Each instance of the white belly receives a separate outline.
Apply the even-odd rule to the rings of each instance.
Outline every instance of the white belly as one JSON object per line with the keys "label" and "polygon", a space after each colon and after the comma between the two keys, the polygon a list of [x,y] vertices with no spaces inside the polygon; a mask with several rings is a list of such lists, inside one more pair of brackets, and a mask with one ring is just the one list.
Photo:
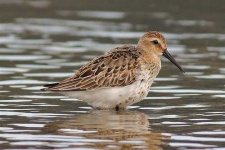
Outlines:
{"label": "white belly", "polygon": [[148,83],[141,81],[137,81],[125,87],[116,87],[104,88],[95,90],[83,91],[77,91],[59,92],[67,96],[75,98],[82,100],[86,102],[90,105],[96,108],[114,108],[117,106],[121,107],[125,107],[133,104],[140,101],[141,100],[148,94],[149,88],[150,86],[148,81]]}

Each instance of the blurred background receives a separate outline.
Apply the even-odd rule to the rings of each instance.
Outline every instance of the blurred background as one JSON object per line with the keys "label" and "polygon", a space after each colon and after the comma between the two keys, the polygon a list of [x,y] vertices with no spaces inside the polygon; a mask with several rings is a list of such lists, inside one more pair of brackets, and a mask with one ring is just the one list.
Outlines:
{"label": "blurred background", "polygon": [[[186,1],[174,0],[163,0],[159,1],[147,0],[136,1],[132,0],[93,0],[1,0],[0,5],[0,143],[0,149],[18,148],[33,149],[55,148],[59,149],[74,148],[107,149],[151,149],[201,149],[205,148],[218,149],[225,148],[225,106],[224,102],[225,96],[225,67],[224,63],[225,57],[225,21],[224,17],[225,9],[224,0],[213,1],[209,0],[190,0]],[[168,49],[185,70],[186,74],[182,74],[170,62],[163,58],[162,69],[145,100],[130,107],[128,111],[120,112],[91,110],[91,107],[79,100],[66,97],[56,93],[41,92],[42,84],[57,82],[71,75],[78,69],[92,59],[120,45],[129,44],[135,45],[140,37],[147,31],[158,31],[166,37],[168,44]]]}

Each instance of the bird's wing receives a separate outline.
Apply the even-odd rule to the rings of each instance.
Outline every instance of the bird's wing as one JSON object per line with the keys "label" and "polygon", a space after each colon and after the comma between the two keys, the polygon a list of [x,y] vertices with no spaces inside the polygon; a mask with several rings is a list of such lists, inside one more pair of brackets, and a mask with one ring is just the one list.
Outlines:
{"label": "bird's wing", "polygon": [[45,85],[46,89],[44,90],[57,91],[75,91],[92,90],[100,88],[110,87],[123,86],[129,85],[135,81],[135,75],[136,71],[138,68],[138,59],[140,54],[134,46],[121,46],[123,47],[118,47],[99,57],[93,60],[84,66],[79,69],[74,75],[62,81],[63,82],[53,84]]}

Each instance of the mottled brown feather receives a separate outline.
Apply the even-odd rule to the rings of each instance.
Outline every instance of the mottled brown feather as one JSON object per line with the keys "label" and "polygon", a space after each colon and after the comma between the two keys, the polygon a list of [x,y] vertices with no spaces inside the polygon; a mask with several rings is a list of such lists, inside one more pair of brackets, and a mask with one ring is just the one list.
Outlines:
{"label": "mottled brown feather", "polygon": [[121,46],[123,47],[118,47],[106,53],[106,54],[94,59],[90,62],[84,66],[79,69],[73,76],[68,78],[64,80],[58,84],[53,84],[53,86],[49,86],[46,90],[57,91],[67,91],[86,90],[90,90],[107,87],[125,86],[130,84],[134,82],[135,80],[135,73],[139,66],[138,65],[138,59],[140,55],[139,51],[133,46]]}

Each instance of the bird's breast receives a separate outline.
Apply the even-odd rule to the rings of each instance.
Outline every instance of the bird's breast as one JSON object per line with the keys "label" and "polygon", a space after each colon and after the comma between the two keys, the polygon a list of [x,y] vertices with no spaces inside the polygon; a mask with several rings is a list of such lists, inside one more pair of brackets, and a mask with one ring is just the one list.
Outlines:
{"label": "bird's breast", "polygon": [[159,72],[161,68],[161,65],[156,64],[152,63],[148,64],[144,64],[140,65],[139,69],[137,71],[136,76],[136,80],[139,80],[147,82],[153,82],[154,78],[155,79]]}

